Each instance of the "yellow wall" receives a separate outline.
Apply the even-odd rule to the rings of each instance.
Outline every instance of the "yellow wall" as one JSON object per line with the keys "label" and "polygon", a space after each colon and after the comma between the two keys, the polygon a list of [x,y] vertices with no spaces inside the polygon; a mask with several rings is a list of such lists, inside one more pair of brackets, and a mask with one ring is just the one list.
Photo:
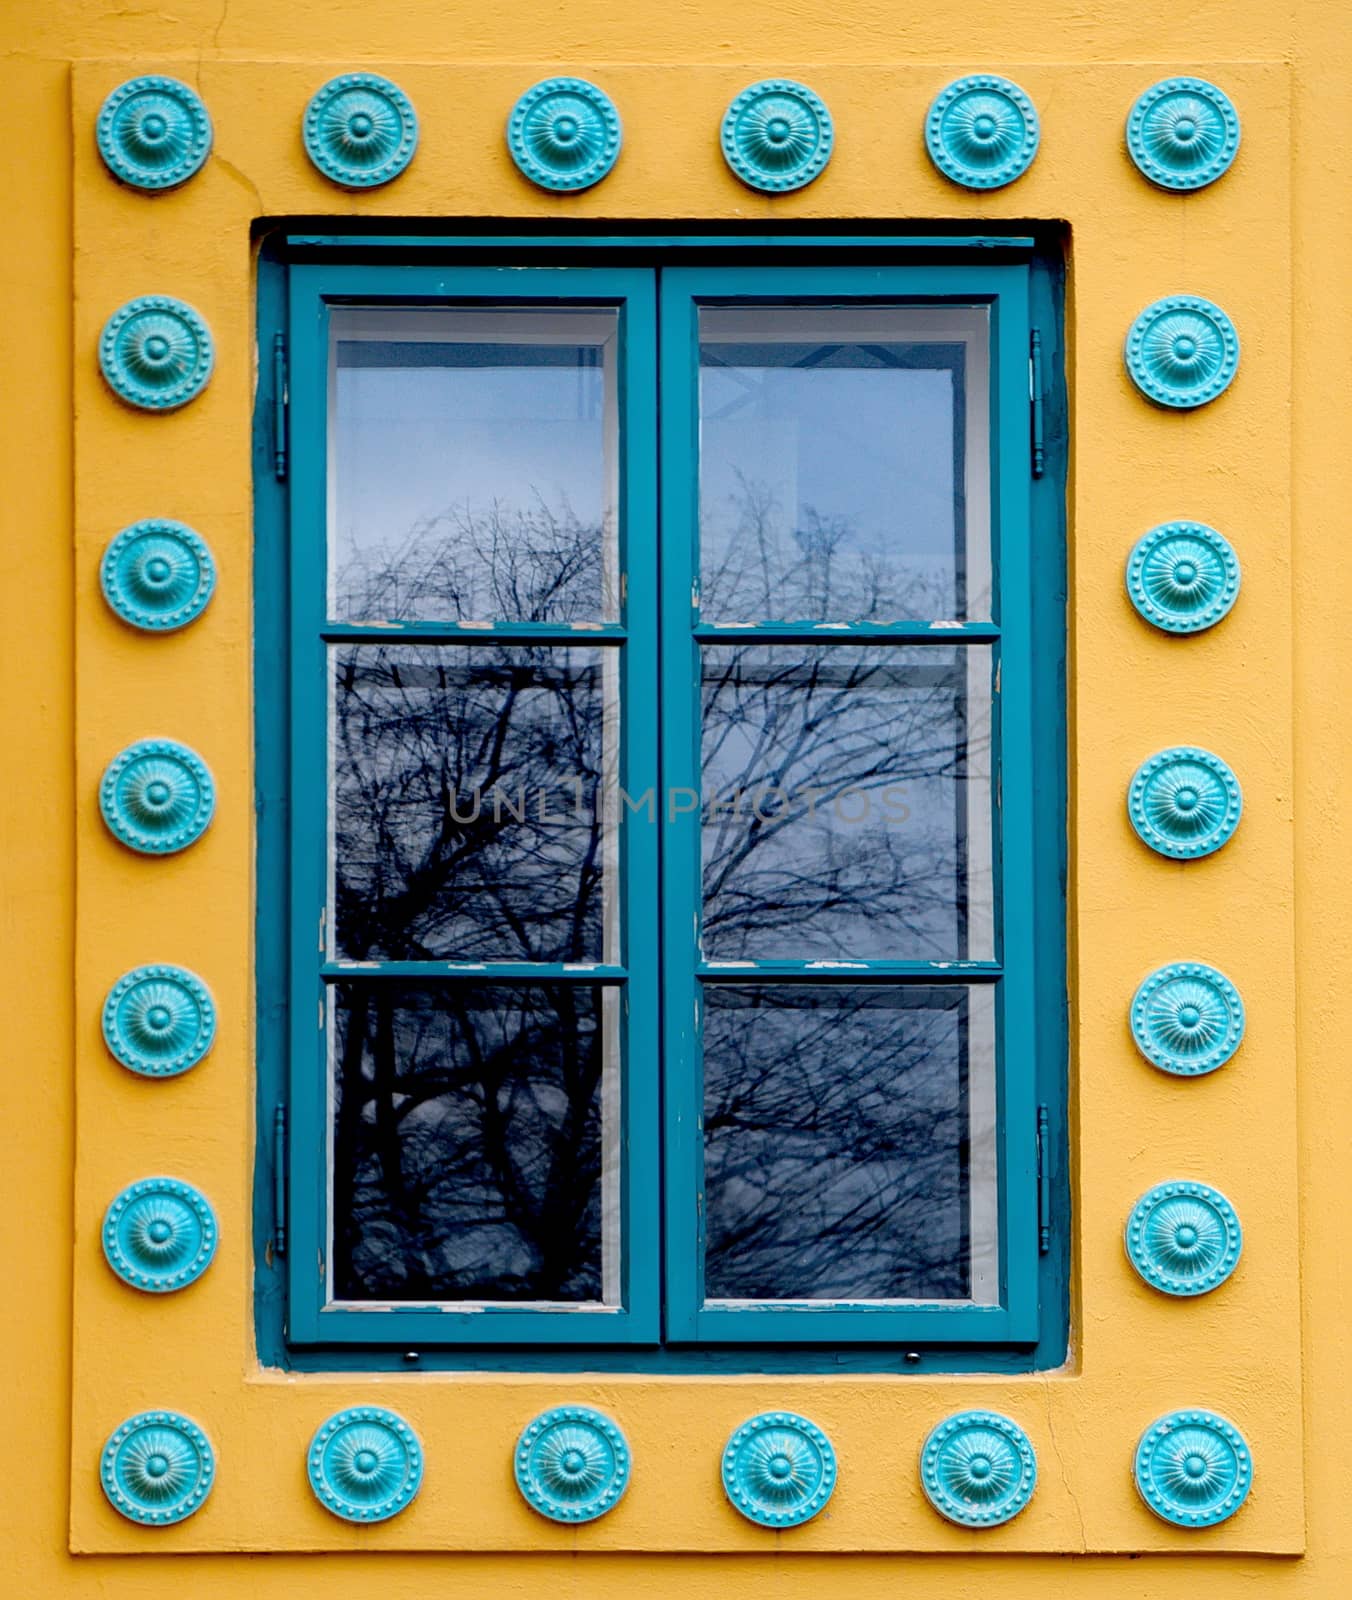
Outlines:
{"label": "yellow wall", "polygon": [[[1341,683],[1351,665],[1345,508],[1352,500],[1346,100],[1352,29],[1339,3],[1009,4],[906,17],[862,0],[817,7],[631,4],[188,0],[158,9],[12,0],[4,14],[5,198],[0,643],[10,759],[0,802],[7,1019],[4,1354],[11,1389],[0,1581],[13,1563],[17,1595],[295,1595],[347,1583],[403,1594],[711,1595],[767,1578],[779,1593],[1010,1595],[1336,1594],[1345,1587],[1347,1390],[1346,1152],[1352,1145],[1352,930]],[[249,219],[286,212],[372,215],[1067,218],[1071,228],[1072,1019],[1076,1281],[1073,1358],[1060,1373],[1016,1379],[569,1380],[399,1375],[377,1389],[416,1423],[428,1448],[428,1482],[415,1508],[381,1529],[346,1529],[316,1507],[303,1483],[303,1447],[319,1419],[374,1390],[370,1380],[262,1374],[251,1356],[247,1216],[252,1141],[248,412],[252,385]],[[602,1403],[625,1423],[638,1468],[624,1507],[589,1530],[554,1529],[525,1511],[510,1488],[508,1448],[523,1419],[564,1397]],[[1133,1440],[1160,1410],[1206,1402],[1240,1422],[1256,1451],[1254,1496],[1234,1521],[1202,1535],[1173,1532],[1144,1512],[1129,1483]],[[1235,1199],[1247,1229],[1244,1265],[1226,1290],[1196,1305],[1165,1302],[1137,1285],[1121,1260],[1121,1218],[1139,1191],[1179,1171],[1210,1179]],[[973,1536],[940,1524],[919,1499],[914,1454],[927,1426],[963,1404],[996,1404],[1029,1428],[1042,1465],[1035,1503],[1009,1527]],[[159,1166],[199,1180],[219,1207],[223,1242],[213,1272],[189,1293],[149,1307],[110,1278],[97,1252],[101,1208],[125,1182]],[[721,1503],[713,1467],[730,1425],[769,1404],[792,1404],[826,1425],[840,1452],[842,1485],[827,1517],[785,1536],[753,1530]],[[93,797],[102,765],[134,736],[183,736],[209,759],[221,792],[217,823],[199,848],[149,871],[104,837]],[[152,1092],[110,1067],[98,1038],[98,1003],[113,977],[149,953],[206,974],[222,1009],[220,1040],[206,1069]],[[305,164],[295,130],[302,105],[321,80],[352,65],[389,71],[418,105],[424,139],[413,168],[388,190],[353,199],[328,187]],[[137,70],[169,70],[199,86],[216,120],[216,156],[179,195],[148,200],[112,185],[93,154],[92,116],[107,90]],[[605,185],[563,203],[529,190],[508,165],[499,131],[514,95],[550,70],[593,75],[621,105],[627,150]],[[203,621],[181,637],[146,642],[118,628],[97,599],[97,556],[113,530],[145,514],[179,515],[207,535],[221,564],[220,593]],[[220,353],[211,389],[181,415],[148,420],[120,410],[101,387],[92,352],[107,313],[141,291],[181,294],[208,316]],[[1211,959],[1240,984],[1250,1031],[1237,1061],[1207,1084],[1170,1084],[1134,1057],[1123,1014],[1138,978],[1161,960]],[[96,1487],[97,1446],[120,1417],[149,1404],[174,1404],[208,1426],[221,1461],[212,1501],[180,1529],[143,1531],[115,1517]],[[918,140],[924,106],[949,77],[984,68],[1014,75],[1040,107],[1044,147],[1028,176],[994,196],[956,192],[930,170]],[[831,104],[840,141],[828,175],[798,196],[753,198],[721,168],[712,134],[725,101],[748,80],[778,72],[803,77]],[[1237,840],[1212,861],[1173,868],[1147,856],[1127,831],[1121,797],[1137,760],[1176,741],[1209,744],[1240,772],[1247,809]],[[1240,162],[1214,189],[1186,198],[1155,194],[1126,162],[1119,127],[1134,95],[1169,71],[1195,71],[1226,86],[1245,121]],[[1169,417],[1140,402],[1121,372],[1121,336],[1144,303],[1176,290],[1208,294],[1236,318],[1245,354],[1233,391],[1201,413]],[[1177,642],[1145,630],[1121,593],[1125,551],[1146,526],[1177,515],[1213,522],[1233,538],[1245,570],[1240,606],[1213,635]]]}

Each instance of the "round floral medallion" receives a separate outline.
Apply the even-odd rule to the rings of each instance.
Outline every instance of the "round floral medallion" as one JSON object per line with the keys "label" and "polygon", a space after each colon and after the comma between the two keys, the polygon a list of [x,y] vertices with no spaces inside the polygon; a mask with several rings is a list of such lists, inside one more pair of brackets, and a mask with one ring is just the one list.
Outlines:
{"label": "round floral medallion", "polygon": [[1157,1419],[1141,1436],[1134,1460],[1135,1485],[1148,1507],[1163,1520],[1184,1527],[1212,1526],[1229,1518],[1242,1506],[1252,1485],[1253,1463],[1246,1439],[1230,1421],[1208,1410],[1177,1410]]}
{"label": "round floral medallion", "polygon": [[374,73],[344,73],[326,82],[310,100],[302,119],[302,138],[308,158],[322,175],[341,187],[358,190],[384,185],[402,173],[414,156],[418,141],[418,121],[411,101],[394,83]]}
{"label": "round floral medallion", "polygon": [[317,1498],[331,1513],[350,1522],[369,1523],[387,1520],[403,1510],[417,1496],[423,1476],[423,1453],[416,1433],[404,1419],[392,1411],[378,1407],[357,1407],[337,1412],[320,1426],[311,1442],[307,1459],[308,1479]]}
{"label": "round floral medallion", "polygon": [[627,1491],[632,1463],[626,1439],[618,1425],[603,1413],[584,1406],[562,1406],[541,1413],[525,1426],[517,1442],[514,1458],[515,1479],[522,1496],[540,1514],[559,1523],[589,1522],[611,1510]]}
{"label": "round floral medallion", "polygon": [[1240,566],[1230,543],[1214,529],[1198,522],[1178,521],[1155,526],[1140,538],[1129,556],[1126,574],[1127,591],[1134,607],[1144,619],[1163,631],[1179,634],[1195,633],[1211,627],[1227,615],[1234,604],[1240,588]]}
{"label": "round floral medallion", "polygon": [[931,104],[925,124],[926,147],[935,166],[954,183],[967,188],[985,190],[1005,186],[1021,176],[1031,164],[1039,147],[1040,127],[1034,104],[1018,85],[999,75],[981,74],[959,78],[942,90]]}
{"label": "round floral medallion", "polygon": [[1235,324],[1220,307],[1201,297],[1175,294],[1156,301],[1141,312],[1128,331],[1124,354],[1128,373],[1139,390],[1154,403],[1172,409],[1193,409],[1214,400],[1228,387],[1235,375],[1241,354]]}
{"label": "round floral medallion", "polygon": [[1216,1288],[1234,1272],[1242,1250],[1242,1231],[1235,1210],[1221,1193],[1205,1184],[1179,1180],[1160,1184],[1141,1197],[1129,1215],[1124,1234],[1127,1255],[1140,1276],[1159,1291],[1177,1297],[1199,1296]]}
{"label": "round floral medallion", "polygon": [[214,788],[209,771],[194,751],[177,742],[163,738],[138,741],[116,756],[105,771],[100,788],[100,806],[106,826],[121,843],[143,854],[169,854],[185,849],[199,838],[211,821],[215,802]]}
{"label": "round floral medallion", "polygon": [[753,1416],[731,1435],[723,1452],[722,1467],[723,1487],[733,1507],[749,1520],[769,1528],[799,1525],[816,1516],[830,1499],[838,1478],[835,1452],[825,1433],[809,1420],[792,1412],[776,1411]]}
{"label": "round floral medallion", "polygon": [[808,87],[792,80],[770,79],[749,85],[728,106],[721,125],[721,147],[728,166],[739,179],[753,189],[766,192],[789,192],[803,187],[819,176],[831,158],[834,136],[833,123],[825,102]]}
{"label": "round floral medallion", "polygon": [[1245,1015],[1241,996],[1231,981],[1215,968],[1201,963],[1178,962],[1156,969],[1141,982],[1132,1001],[1130,1014],[1133,1037],[1144,1058],[1162,1071],[1179,1076],[1198,1076],[1217,1070],[1232,1057],[1244,1037]]}
{"label": "round floral medallion", "polygon": [[207,545],[190,527],[169,519],[145,519],[121,530],[107,546],[100,569],[102,591],[109,606],[120,618],[138,629],[165,632],[184,627],[200,614],[211,597],[215,583],[215,566]]}
{"label": "round floral medallion", "polygon": [[112,1270],[130,1286],[152,1293],[168,1293],[184,1288],[205,1273],[215,1253],[218,1235],[214,1212],[205,1197],[192,1185],[167,1177],[151,1177],[132,1184],[114,1199],[105,1213],[102,1235],[103,1252]]}
{"label": "round floral medallion", "polygon": [[1237,778],[1225,762],[1204,749],[1182,745],[1159,752],[1142,763],[1133,777],[1128,794],[1129,818],[1140,839],[1156,852],[1179,860],[1205,857],[1221,848],[1233,835],[1242,815],[1242,794]]}
{"label": "round floral medallion", "polygon": [[124,304],[106,323],[100,339],[99,362],[105,379],[118,398],[139,409],[166,411],[179,408],[195,398],[208,383],[214,363],[213,343],[206,323],[192,307],[170,296],[141,296]]}
{"label": "round floral medallion", "polygon": [[147,965],[130,970],[114,986],[105,1000],[102,1023],[104,1039],[111,1054],[126,1068],[145,1077],[171,1077],[187,1071],[201,1061],[211,1048],[215,1036],[216,1014],[210,993],[200,979],[187,969],[171,965]]}
{"label": "round floral medallion", "polygon": [[212,125],[204,103],[193,89],[175,78],[164,76],[141,76],[126,81],[111,92],[103,104],[96,123],[96,140],[99,153],[109,171],[124,183],[145,191],[161,191],[177,187],[195,174],[206,161],[212,142]]}
{"label": "round floral medallion", "polygon": [[213,1449],[203,1430],[188,1418],[172,1411],[146,1411],[128,1418],[109,1437],[102,1452],[100,1475],[103,1490],[112,1507],[131,1521],[149,1525],[166,1525],[180,1522],[198,1510],[213,1488],[215,1466]]}
{"label": "round floral medallion", "polygon": [[1134,164],[1153,183],[1168,190],[1187,191],[1202,188],[1223,175],[1234,161],[1240,142],[1240,122],[1233,103],[1219,87],[1201,79],[1186,76],[1165,79],[1152,85],[1137,99],[1128,116],[1126,128],[1127,149]]}
{"label": "round floral medallion", "polygon": [[991,1411],[973,1410],[956,1413],[936,1426],[926,1440],[921,1453],[922,1488],[933,1507],[947,1519],[967,1527],[990,1527],[1009,1521],[1029,1503],[1036,1485],[1036,1457],[1025,1431],[1009,1418]]}
{"label": "round floral medallion", "polygon": [[524,92],[510,111],[506,134],[509,152],[518,169],[537,186],[553,191],[579,191],[595,185],[611,171],[621,151],[622,129],[618,111],[609,96],[592,83],[570,76],[542,80]]}

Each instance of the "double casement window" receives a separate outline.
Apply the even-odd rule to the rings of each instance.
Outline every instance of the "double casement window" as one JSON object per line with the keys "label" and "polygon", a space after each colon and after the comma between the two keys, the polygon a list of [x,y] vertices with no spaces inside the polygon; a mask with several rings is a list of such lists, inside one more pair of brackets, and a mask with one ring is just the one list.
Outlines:
{"label": "double casement window", "polygon": [[568,254],[366,246],[360,258],[315,240],[268,274],[261,345],[277,357],[260,414],[259,501],[260,1049],[265,1127],[281,1131],[259,1189],[277,1203],[267,1302],[284,1279],[287,1348],[511,1364],[534,1355],[596,1367],[711,1358],[730,1364],[895,1363],[955,1352],[969,1364],[1065,1339],[1054,1173],[1064,1108],[1060,527],[1056,482],[1036,483],[1032,432],[1047,408],[1029,357],[1039,302],[1055,345],[1051,278],[1020,247],[906,265],[906,250],[718,246],[691,253],[632,241]]}

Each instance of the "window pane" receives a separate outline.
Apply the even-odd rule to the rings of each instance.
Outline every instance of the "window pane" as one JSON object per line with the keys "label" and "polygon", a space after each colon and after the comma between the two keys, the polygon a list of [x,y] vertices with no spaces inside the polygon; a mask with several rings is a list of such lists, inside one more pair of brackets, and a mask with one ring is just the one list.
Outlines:
{"label": "window pane", "polygon": [[986,1304],[997,1299],[993,990],[986,986],[707,986],[703,993],[706,1244],[706,1300],[971,1300]]}
{"label": "window pane", "polygon": [[605,803],[616,773],[618,651],[601,648],[398,646],[341,645],[331,649],[332,885],[335,954],[347,959],[431,959],[563,961],[610,960],[617,945],[617,878],[612,808]]}
{"label": "window pane", "polygon": [[703,651],[703,948],[706,959],[992,959],[991,649],[981,646],[719,646]]}
{"label": "window pane", "polygon": [[704,621],[978,619],[990,616],[990,560],[987,313],[979,308],[873,306],[705,307],[700,312],[700,488],[701,610]]}
{"label": "window pane", "polygon": [[618,1303],[618,997],[615,990],[585,985],[413,988],[386,981],[336,986],[332,994],[332,1297],[337,1300]]}
{"label": "window pane", "polygon": [[590,308],[439,310],[336,308],[332,314],[333,345],[330,454],[330,609],[338,620],[593,621],[616,618],[616,311]]}

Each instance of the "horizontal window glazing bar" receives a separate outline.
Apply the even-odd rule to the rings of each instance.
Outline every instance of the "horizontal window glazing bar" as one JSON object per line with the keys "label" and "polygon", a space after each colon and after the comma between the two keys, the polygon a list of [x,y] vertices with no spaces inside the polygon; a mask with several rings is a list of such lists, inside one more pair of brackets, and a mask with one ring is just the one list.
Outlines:
{"label": "horizontal window glazing bar", "polygon": [[867,622],[802,622],[720,623],[695,625],[694,636],[699,643],[729,643],[744,640],[759,643],[881,643],[896,642],[949,645],[965,643],[991,643],[1000,640],[1000,626],[990,622],[925,621]]}
{"label": "horizontal window glazing bar", "polygon": [[910,961],[856,961],[842,959],[793,962],[785,961],[747,961],[701,962],[696,966],[696,976],[702,981],[820,981],[833,978],[845,978],[853,982],[882,982],[917,981],[929,983],[998,981],[1004,974],[1000,963],[956,960],[936,962]]}
{"label": "horizontal window glazing bar", "polygon": [[617,644],[625,642],[628,630],[622,625],[613,623],[457,623],[373,621],[364,623],[330,623],[321,628],[321,638],[326,642],[383,643],[395,638],[406,643],[482,643],[487,640],[497,643],[560,644],[592,643]]}
{"label": "horizontal window glazing bar", "polygon": [[627,982],[628,969],[614,964],[592,963],[468,962],[449,961],[325,962],[319,975],[326,982],[360,979],[397,979],[407,981],[447,981],[467,978],[479,983],[498,982],[555,983],[570,982],[606,984]]}

